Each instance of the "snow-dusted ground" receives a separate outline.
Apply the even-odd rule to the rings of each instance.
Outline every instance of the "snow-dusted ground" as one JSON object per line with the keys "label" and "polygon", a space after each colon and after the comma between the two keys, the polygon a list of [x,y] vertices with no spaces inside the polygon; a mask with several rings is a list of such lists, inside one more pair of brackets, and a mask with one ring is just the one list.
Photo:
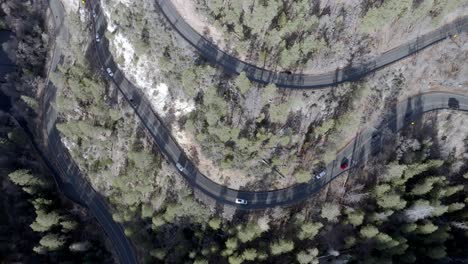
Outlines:
{"label": "snow-dusted ground", "polygon": [[[151,101],[153,109],[157,111],[160,116],[164,117],[171,111],[177,116],[185,115],[196,109],[192,100],[181,98],[175,98],[171,95],[170,90],[167,84],[159,81],[159,75],[160,71],[154,57],[149,54],[143,54],[136,58],[135,49],[129,39],[117,30],[117,26],[112,21],[108,7],[103,1],[102,6],[108,22],[108,31],[114,34],[110,41],[112,49],[117,58],[122,58],[122,60],[117,59],[119,67],[131,81],[139,87]],[[125,0],[119,0],[122,4],[129,5],[131,1]]]}
{"label": "snow-dusted ground", "polygon": [[444,158],[448,157],[450,153],[453,153],[455,157],[460,157],[466,152],[464,140],[468,137],[468,115],[465,113],[456,112],[447,110],[448,111],[442,111],[438,116],[437,129],[440,148],[441,150],[441,154]]}

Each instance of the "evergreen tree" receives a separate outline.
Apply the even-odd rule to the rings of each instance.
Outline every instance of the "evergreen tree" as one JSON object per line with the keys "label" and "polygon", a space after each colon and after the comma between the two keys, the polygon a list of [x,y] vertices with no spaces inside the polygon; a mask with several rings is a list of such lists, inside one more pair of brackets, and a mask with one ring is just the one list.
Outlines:
{"label": "evergreen tree", "polygon": [[253,248],[249,248],[247,249],[242,253],[242,257],[244,260],[251,261],[255,260],[257,256],[257,250]]}
{"label": "evergreen tree", "polygon": [[277,239],[271,244],[270,245],[270,250],[272,255],[278,255],[292,251],[294,248],[294,242],[292,241],[287,240],[283,239]]}
{"label": "evergreen tree", "polygon": [[24,191],[29,193],[32,194],[36,192],[37,188],[45,186],[45,185],[44,181],[33,175],[27,170],[16,170],[8,175],[11,181],[17,185],[23,187]]}
{"label": "evergreen tree", "polygon": [[65,241],[65,237],[55,234],[51,233],[42,237],[39,243],[42,246],[48,251],[55,251],[59,249],[64,245]]}
{"label": "evergreen tree", "polygon": [[245,72],[241,72],[236,78],[235,80],[235,84],[239,91],[244,95],[251,89],[251,84],[248,78],[247,77]]}
{"label": "evergreen tree", "polygon": [[321,217],[326,219],[331,222],[337,222],[340,215],[340,207],[338,204],[330,203],[326,203],[322,206],[321,213]]}
{"label": "evergreen tree", "polygon": [[318,264],[319,262],[319,260],[317,258],[318,252],[317,248],[312,248],[314,249],[309,249],[305,251],[301,251],[298,253],[296,258],[299,263],[302,264]]}
{"label": "evergreen tree", "polygon": [[300,230],[298,234],[298,238],[301,240],[308,239],[312,240],[318,233],[323,226],[323,224],[319,223],[304,223],[303,225],[302,223]]}
{"label": "evergreen tree", "polygon": [[376,227],[371,225],[367,225],[367,226],[362,227],[360,231],[361,236],[368,239],[375,237],[379,232],[379,231]]}

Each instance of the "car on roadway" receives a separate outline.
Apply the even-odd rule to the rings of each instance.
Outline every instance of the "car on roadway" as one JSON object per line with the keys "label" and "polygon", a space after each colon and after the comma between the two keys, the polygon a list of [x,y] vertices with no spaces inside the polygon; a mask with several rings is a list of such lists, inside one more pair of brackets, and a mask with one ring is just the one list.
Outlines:
{"label": "car on roadway", "polygon": [[96,42],[100,42],[100,38],[98,33],[97,32],[95,38],[96,36]]}
{"label": "car on roadway", "polygon": [[341,170],[344,170],[348,168],[349,164],[349,159],[346,157],[344,157],[341,162],[340,166]]}
{"label": "car on roadway", "polygon": [[180,163],[176,163],[176,166],[179,171],[183,172],[185,169]]}
{"label": "car on roadway", "polygon": [[247,200],[238,198],[236,198],[235,201],[236,205],[237,204],[247,205],[248,204]]}
{"label": "car on roadway", "polygon": [[319,173],[315,175],[315,179],[319,180],[320,179],[326,175],[326,170],[324,170]]}
{"label": "car on roadway", "polygon": [[451,97],[450,99],[449,97],[448,104],[449,108],[451,109],[458,110],[459,108],[459,101],[455,98]]}
{"label": "car on roadway", "polygon": [[114,75],[111,69],[109,68],[106,69],[106,70],[109,76],[111,77],[115,76]]}
{"label": "car on roadway", "polygon": [[92,14],[93,18],[96,18],[97,14],[96,14],[95,10],[92,10]]}
{"label": "car on roadway", "polygon": [[406,112],[404,118],[405,123],[411,123],[413,118],[412,119],[413,112],[414,111],[410,110]]}

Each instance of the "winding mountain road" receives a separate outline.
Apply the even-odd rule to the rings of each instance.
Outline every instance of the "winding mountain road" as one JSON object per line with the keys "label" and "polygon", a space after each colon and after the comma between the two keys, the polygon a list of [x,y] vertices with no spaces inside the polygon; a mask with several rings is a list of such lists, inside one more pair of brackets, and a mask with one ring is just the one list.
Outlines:
{"label": "winding mountain road", "polygon": [[[448,93],[433,93],[421,94],[394,105],[389,114],[377,122],[373,126],[369,126],[360,133],[354,140],[338,153],[335,160],[327,165],[326,175],[318,180],[313,179],[307,183],[299,184],[281,190],[255,191],[235,190],[214,182],[198,171],[195,165],[188,157],[174,139],[155,111],[151,108],[151,104],[144,94],[132,83],[125,77],[123,72],[119,69],[108,48],[109,42],[105,36],[107,27],[105,17],[97,0],[90,2],[90,8],[97,14],[92,18],[95,32],[100,37],[100,41],[95,43],[97,60],[103,67],[103,73],[115,84],[153,138],[162,153],[168,161],[174,165],[179,164],[184,168],[178,171],[189,183],[192,187],[201,191],[218,202],[235,206],[241,209],[259,209],[296,203],[309,197],[317,192],[330,181],[347,171],[355,165],[368,159],[372,154],[380,151],[385,139],[381,132],[387,129],[395,133],[408,124],[426,112],[452,108],[456,110],[468,111],[468,96]],[[340,168],[342,158],[347,158],[351,165],[345,171]],[[236,198],[247,199],[248,205],[239,205],[234,202]],[[107,73],[107,69],[112,72],[112,76]],[[457,102],[455,106],[452,102]]]}
{"label": "winding mountain road", "polygon": [[213,64],[217,64],[224,70],[232,74],[239,74],[244,71],[247,77],[251,80],[261,83],[275,83],[278,87],[293,88],[318,88],[335,85],[343,82],[356,80],[370,73],[413,54],[429,46],[460,32],[468,31],[468,16],[461,17],[435,30],[423,35],[419,36],[408,42],[385,52],[379,56],[362,64],[347,67],[330,72],[318,74],[296,74],[280,73],[261,68],[243,61],[233,56],[226,53],[214,44],[201,35],[189,25],[179,13],[173,4],[171,0],[155,0],[158,6],[168,21],[177,32],[181,36],[200,52],[200,54]]}

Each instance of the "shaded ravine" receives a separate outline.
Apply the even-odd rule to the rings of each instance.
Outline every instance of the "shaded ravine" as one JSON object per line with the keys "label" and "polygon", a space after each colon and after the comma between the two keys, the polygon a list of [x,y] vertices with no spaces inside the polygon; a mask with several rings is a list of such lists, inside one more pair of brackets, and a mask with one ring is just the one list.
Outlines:
{"label": "shaded ravine", "polygon": [[261,83],[275,83],[278,87],[291,88],[322,88],[328,86],[336,85],[344,82],[357,80],[370,73],[418,52],[427,47],[460,32],[468,31],[468,16],[461,17],[441,27],[426,34],[419,36],[408,42],[391,49],[372,59],[362,64],[353,65],[325,73],[317,74],[290,74],[283,72],[276,72],[255,66],[226,53],[191,27],[178,12],[170,0],[156,0],[156,3],[165,17],[175,30],[181,36],[194,47],[211,63],[219,65],[225,71],[232,74],[239,74],[244,71],[247,77],[251,80]]}
{"label": "shaded ravine", "polygon": [[[293,204],[303,200],[316,193],[329,182],[347,171],[354,166],[367,160],[372,153],[379,152],[382,145],[379,134],[387,128],[395,133],[413,120],[419,117],[426,112],[442,109],[448,109],[451,98],[457,101],[459,110],[468,111],[468,96],[448,93],[435,93],[421,94],[394,105],[389,112],[389,116],[364,130],[349,144],[337,154],[336,159],[328,165],[326,175],[319,180],[313,179],[307,183],[294,185],[290,187],[278,190],[260,191],[253,191],[237,190],[218,184],[199,172],[195,165],[189,158],[171,135],[170,131],[152,108],[150,102],[140,90],[126,78],[115,62],[109,50],[109,42],[105,36],[106,22],[98,1],[92,1],[90,7],[97,13],[93,21],[95,33],[102,37],[99,43],[95,42],[96,52],[96,58],[103,68],[112,71],[113,75],[108,77],[117,87],[125,99],[131,106],[156,143],[164,157],[175,166],[178,162],[184,169],[178,171],[192,187],[201,191],[218,202],[235,206],[241,209],[259,209]],[[344,171],[340,169],[340,163],[344,157],[348,158],[352,166]],[[236,197],[248,200],[248,205],[239,205],[235,204]]]}

